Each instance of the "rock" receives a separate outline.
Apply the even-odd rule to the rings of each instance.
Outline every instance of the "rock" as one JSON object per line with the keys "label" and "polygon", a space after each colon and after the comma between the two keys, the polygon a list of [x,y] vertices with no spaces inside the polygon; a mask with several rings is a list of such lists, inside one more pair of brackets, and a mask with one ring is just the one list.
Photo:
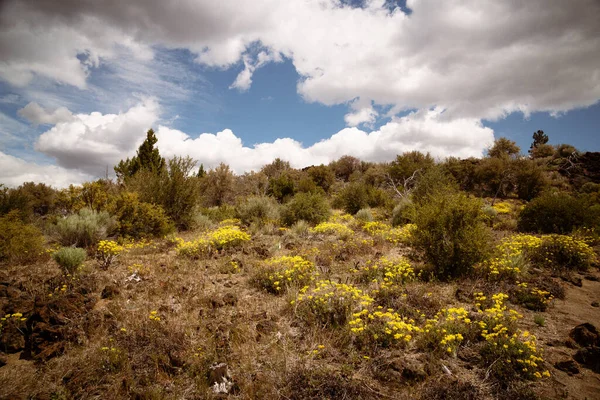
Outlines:
{"label": "rock", "polygon": [[594,307],[600,307],[600,303],[597,301],[595,301],[591,303],[591,306]]}
{"label": "rock", "polygon": [[0,355],[0,368],[6,365],[8,361],[6,356],[2,355]]}
{"label": "rock", "polygon": [[116,286],[112,285],[108,285],[102,290],[101,294],[101,298],[104,299],[112,299],[116,296],[120,294],[119,290]]}
{"label": "rock", "polygon": [[211,304],[212,308],[220,308],[224,306],[225,304],[222,298],[219,296],[220,297],[215,297],[211,299]]}
{"label": "rock", "polygon": [[600,278],[596,276],[591,274],[588,274],[584,276],[584,279],[592,281],[600,281]]}
{"label": "rock", "polygon": [[600,373],[600,347],[594,346],[590,346],[578,350],[576,354],[573,357],[578,363],[587,368],[597,373]]}
{"label": "rock", "polygon": [[222,299],[225,304],[230,306],[234,306],[236,305],[238,300],[237,296],[233,293],[226,293],[223,297],[223,299]]}
{"label": "rock", "polygon": [[572,339],[571,338],[567,338],[564,343],[564,346],[571,349],[578,349],[579,347],[576,342]]}
{"label": "rock", "polygon": [[572,276],[561,276],[561,279],[574,285],[574,286],[581,287],[582,287],[582,280],[580,277]]}
{"label": "rock", "polygon": [[590,346],[600,346],[600,336],[595,326],[589,323],[585,323],[578,325],[570,331],[569,336],[572,339],[579,345],[583,347]]}
{"label": "rock", "polygon": [[567,359],[562,361],[557,362],[554,364],[555,368],[568,373],[570,375],[577,374],[580,372],[578,364],[573,360],[571,359]]}

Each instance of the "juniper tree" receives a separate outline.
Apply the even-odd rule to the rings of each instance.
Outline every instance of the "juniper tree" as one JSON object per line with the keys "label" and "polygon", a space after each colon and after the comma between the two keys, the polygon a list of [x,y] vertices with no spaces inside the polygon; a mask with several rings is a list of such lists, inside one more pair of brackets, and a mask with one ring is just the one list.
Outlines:
{"label": "juniper tree", "polygon": [[117,178],[121,181],[134,175],[141,170],[146,170],[156,173],[160,173],[165,167],[166,163],[164,158],[160,156],[158,148],[154,147],[158,140],[155,135],[153,129],[149,129],[147,133],[147,137],[137,150],[137,154],[130,159],[122,160],[114,168]]}

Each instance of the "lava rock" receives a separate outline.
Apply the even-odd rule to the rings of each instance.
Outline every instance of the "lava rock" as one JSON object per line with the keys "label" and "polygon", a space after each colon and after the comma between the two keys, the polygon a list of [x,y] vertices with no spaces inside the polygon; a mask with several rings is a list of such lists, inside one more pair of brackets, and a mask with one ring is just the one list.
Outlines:
{"label": "lava rock", "polygon": [[576,354],[573,357],[578,363],[587,368],[597,373],[600,373],[600,347],[590,346],[578,350]]}
{"label": "lava rock", "polygon": [[112,285],[108,285],[102,290],[101,294],[101,298],[104,299],[112,299],[116,296],[120,294],[119,290],[116,286]]}
{"label": "lava rock", "polygon": [[572,339],[579,345],[583,347],[592,346],[600,346],[600,336],[595,326],[589,323],[585,323],[578,325],[570,331],[569,336]]}
{"label": "lava rock", "polygon": [[572,359],[568,359],[566,360],[560,361],[555,363],[554,365],[556,369],[566,372],[571,375],[576,374],[578,374],[580,371],[578,364],[573,360]]}

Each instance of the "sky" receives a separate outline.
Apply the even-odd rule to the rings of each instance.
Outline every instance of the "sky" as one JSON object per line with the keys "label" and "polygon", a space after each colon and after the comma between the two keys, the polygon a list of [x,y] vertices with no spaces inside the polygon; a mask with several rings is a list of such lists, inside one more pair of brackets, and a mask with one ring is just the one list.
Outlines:
{"label": "sky", "polygon": [[224,161],[238,174],[259,169],[279,156],[296,168],[327,163],[347,154],[374,162],[390,161],[403,152],[414,150],[430,153],[440,160],[449,157],[482,157],[495,138],[506,137],[517,142],[525,154],[537,129],[545,130],[552,144],[569,143],[583,151],[600,151],[600,3],[596,0],[445,0],[253,0],[181,0],[173,3],[160,0],[60,0],[5,0],[0,2],[0,183],[13,187],[29,180],[62,187],[105,176],[119,160],[133,156],[149,128],[154,128],[162,156],[190,156],[209,169]]}

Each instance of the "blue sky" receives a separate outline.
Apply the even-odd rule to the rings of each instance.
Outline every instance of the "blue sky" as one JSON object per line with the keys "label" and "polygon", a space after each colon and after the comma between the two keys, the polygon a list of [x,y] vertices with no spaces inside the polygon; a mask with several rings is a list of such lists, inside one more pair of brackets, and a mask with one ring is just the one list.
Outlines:
{"label": "blue sky", "polygon": [[[136,13],[81,5],[70,10],[31,7],[17,2],[7,2],[0,19],[22,21],[0,32],[0,42],[6,50],[0,60],[0,155],[0,180],[14,185],[24,180],[47,179],[57,186],[92,178],[121,158],[132,154],[150,126],[158,131],[160,149],[166,156],[189,155],[210,167],[225,161],[238,173],[255,169],[279,156],[298,167],[330,161],[348,153],[370,161],[388,161],[401,151],[420,150],[442,158],[448,156],[482,156],[495,137],[507,136],[527,152],[533,132],[541,128],[549,135],[551,144],[569,143],[584,151],[598,151],[600,112],[600,41],[593,31],[600,7],[584,0],[577,0],[571,8],[556,0],[551,7],[541,0],[522,5],[449,1],[442,4],[429,0],[413,3],[382,1],[317,2],[260,0],[268,11],[225,0],[219,9],[206,0],[185,0],[176,10],[159,1],[135,2]],[[150,27],[144,23],[144,14],[165,16]],[[497,13],[514,14],[515,18],[498,22]],[[43,25],[36,24],[39,12],[49,14]]]}

